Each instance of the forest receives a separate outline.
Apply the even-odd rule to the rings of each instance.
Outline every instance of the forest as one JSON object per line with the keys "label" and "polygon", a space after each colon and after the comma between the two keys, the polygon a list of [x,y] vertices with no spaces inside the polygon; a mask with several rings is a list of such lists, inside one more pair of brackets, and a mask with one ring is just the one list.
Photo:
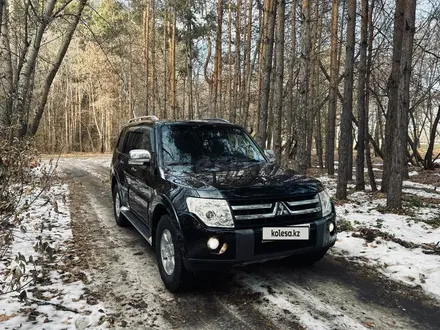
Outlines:
{"label": "forest", "polygon": [[3,141],[33,138],[41,152],[50,153],[91,152],[110,153],[120,129],[130,118],[153,114],[163,119],[223,118],[246,127],[262,147],[274,150],[278,161],[303,173],[313,166],[324,167],[329,175],[338,174],[337,199],[347,198],[347,182],[355,180],[356,190],[377,189],[371,163],[373,158],[383,159],[383,177],[379,188],[387,194],[387,207],[402,208],[402,180],[408,176],[408,164],[433,170],[439,156],[440,84],[440,2],[433,0],[234,0],[203,1],[197,0],[45,0],[0,0],[0,56],[1,60],[0,117],[0,135]]}

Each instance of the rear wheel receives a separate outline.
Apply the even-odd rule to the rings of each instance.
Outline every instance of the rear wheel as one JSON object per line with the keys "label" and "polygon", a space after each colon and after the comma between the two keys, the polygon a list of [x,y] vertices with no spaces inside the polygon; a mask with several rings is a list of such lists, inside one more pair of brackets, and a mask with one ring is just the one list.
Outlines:
{"label": "rear wheel", "polygon": [[181,248],[178,245],[177,236],[177,232],[168,215],[163,215],[160,219],[156,233],[156,256],[160,274],[165,286],[169,291],[174,292],[178,291],[185,287],[190,278],[190,275],[184,267]]}
{"label": "rear wheel", "polygon": [[128,222],[124,215],[122,214],[121,210],[122,204],[122,200],[119,191],[118,186],[116,185],[113,190],[113,203],[114,215],[116,223],[120,226],[125,226],[129,223]]}

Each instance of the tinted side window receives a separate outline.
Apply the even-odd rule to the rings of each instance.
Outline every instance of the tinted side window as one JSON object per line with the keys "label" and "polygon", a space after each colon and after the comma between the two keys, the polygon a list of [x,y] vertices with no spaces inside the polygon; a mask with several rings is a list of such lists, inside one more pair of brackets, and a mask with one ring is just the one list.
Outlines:
{"label": "tinted side window", "polygon": [[123,149],[124,142],[125,140],[126,130],[125,130],[123,131],[122,131],[119,137],[119,138],[116,149],[119,151],[122,151]]}
{"label": "tinted side window", "polygon": [[132,150],[135,149],[139,149],[138,146],[139,146],[142,139],[143,132],[128,132],[126,136],[125,141],[126,141],[123,148],[123,153],[128,153]]}
{"label": "tinted side window", "polygon": [[129,132],[127,133],[126,142],[123,149],[123,153],[129,153],[131,150],[136,149],[145,149],[151,151],[151,144],[150,131],[145,131],[141,132],[137,131],[139,132]]}

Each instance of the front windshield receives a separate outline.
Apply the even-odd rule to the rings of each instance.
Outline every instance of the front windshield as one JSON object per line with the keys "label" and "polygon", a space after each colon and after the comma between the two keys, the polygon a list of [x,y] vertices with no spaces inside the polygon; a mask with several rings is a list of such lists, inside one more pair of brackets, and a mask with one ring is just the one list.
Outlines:
{"label": "front windshield", "polygon": [[256,145],[244,131],[240,128],[211,125],[170,125],[162,127],[162,154],[165,165],[184,165],[195,164],[201,161],[209,161],[214,162],[218,161],[237,162],[262,162],[266,160]]}

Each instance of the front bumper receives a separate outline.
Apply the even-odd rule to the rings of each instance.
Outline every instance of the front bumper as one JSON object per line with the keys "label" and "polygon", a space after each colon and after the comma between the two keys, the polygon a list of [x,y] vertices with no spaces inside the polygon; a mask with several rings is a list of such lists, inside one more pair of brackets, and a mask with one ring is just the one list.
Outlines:
{"label": "front bumper", "polygon": [[[310,239],[306,241],[278,241],[262,242],[262,228],[244,229],[216,229],[208,228],[203,225],[190,214],[185,214],[180,217],[182,227],[184,240],[183,244],[184,248],[184,263],[186,268],[191,272],[227,268],[233,266],[282,258],[297,254],[304,254],[329,248],[334,245],[337,237],[336,230],[331,234],[328,229],[328,224],[335,221],[335,213],[328,216],[310,223]],[[216,251],[209,250],[207,246],[207,240],[211,237],[215,237],[219,239],[220,245]],[[218,253],[223,244],[227,244],[227,248],[225,252],[221,254]]]}

